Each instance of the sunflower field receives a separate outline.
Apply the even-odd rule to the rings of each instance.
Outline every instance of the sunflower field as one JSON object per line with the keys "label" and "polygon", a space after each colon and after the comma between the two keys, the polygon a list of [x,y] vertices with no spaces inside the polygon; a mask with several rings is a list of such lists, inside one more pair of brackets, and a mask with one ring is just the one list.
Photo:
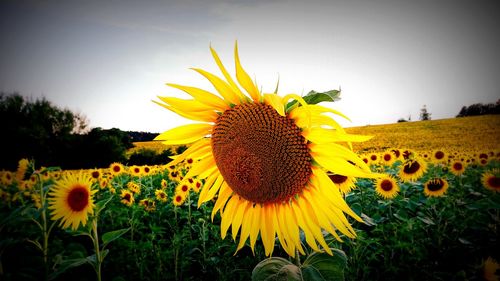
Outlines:
{"label": "sunflower field", "polygon": [[343,114],[319,103],[336,101],[341,91],[311,92],[304,96],[292,94],[263,93],[242,67],[236,43],[234,50],[236,81],[228,72],[214,49],[209,49],[224,79],[202,69],[192,68],[214,86],[216,94],[194,87],[168,83],[170,87],[188,94],[192,99],[161,97],[155,103],[181,116],[197,122],[173,128],[155,137],[169,147],[174,144],[178,153],[160,165],[131,165],[120,163],[88,170],[62,170],[57,167],[38,167],[35,159],[20,159],[16,171],[0,171],[0,280],[282,280],[498,280],[500,272],[500,248],[498,242],[500,223],[500,122],[498,116],[489,116],[343,129],[333,117],[346,118]]}
{"label": "sunflower field", "polygon": [[[272,258],[266,258],[263,246],[257,242],[253,251],[248,245],[236,252],[237,245],[231,237],[220,238],[220,215],[211,216],[215,199],[198,207],[198,201],[203,181],[191,178],[183,178],[192,165],[192,159],[187,159],[174,166],[125,166],[116,162],[108,168],[76,171],[37,167],[35,162],[24,159],[19,162],[18,171],[1,171],[1,224],[0,265],[2,280],[67,280],[95,280],[98,262],[104,280],[250,280],[255,272],[262,268],[283,268],[297,266],[297,257],[291,259],[277,244]],[[498,242],[500,222],[499,151],[492,149],[475,150],[482,143],[477,141],[474,145],[449,150],[429,148],[422,150],[399,149],[395,147],[368,153],[360,152],[360,157],[369,163],[371,170],[385,174],[387,178],[373,180],[334,176],[329,176],[343,193],[348,205],[363,218],[363,222],[352,221],[357,236],[354,240],[344,236],[339,243],[332,235],[325,232],[325,240],[334,251],[332,260],[321,256],[308,248],[307,255],[299,257],[300,268],[307,269],[307,259],[317,262],[312,264],[320,270],[334,269],[339,271],[321,280],[472,280],[496,280],[500,248]],[[57,184],[77,177],[86,178],[93,193],[93,214],[86,225],[73,228],[51,218],[50,200]],[[476,127],[491,126],[481,117],[455,119],[451,121],[460,129],[459,123],[476,121]],[[421,131],[441,121],[424,121],[411,124]],[[98,237],[93,237],[91,220],[96,220]],[[93,240],[98,239],[100,262],[96,261],[96,249]],[[466,142],[473,143],[474,135],[462,134]],[[448,129],[450,136],[459,132]],[[415,127],[405,137],[411,138]],[[489,116],[490,123],[499,121]],[[385,125],[390,130],[395,125]]]}

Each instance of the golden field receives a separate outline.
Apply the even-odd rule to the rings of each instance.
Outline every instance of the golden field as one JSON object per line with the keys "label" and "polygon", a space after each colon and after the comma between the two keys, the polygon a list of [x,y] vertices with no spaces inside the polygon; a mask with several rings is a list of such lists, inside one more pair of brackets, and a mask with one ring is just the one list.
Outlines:
{"label": "golden field", "polygon": [[[374,136],[371,140],[365,142],[353,144],[353,149],[357,152],[361,153],[370,152],[380,152],[390,148],[404,148],[413,149],[419,151],[424,151],[436,149],[476,151],[491,150],[496,150],[500,149],[500,115],[486,115],[482,116],[478,116],[422,121],[418,121],[379,125],[371,125],[356,127],[350,127],[345,129],[348,133]],[[141,149],[150,149],[160,153],[164,150],[170,148],[175,151],[176,147],[168,146],[161,143],[161,141],[149,141],[147,142],[134,142],[135,147],[128,151],[129,155]]]}
{"label": "golden field", "polygon": [[360,143],[353,143],[353,149],[357,152],[381,152],[388,148],[406,148],[421,151],[440,149],[445,149],[449,151],[473,151],[496,150],[500,148],[500,115],[485,115],[481,116],[466,117],[423,121],[406,122],[383,125],[372,125],[357,127],[346,128],[347,132],[353,134],[360,134],[374,136],[371,140]]}

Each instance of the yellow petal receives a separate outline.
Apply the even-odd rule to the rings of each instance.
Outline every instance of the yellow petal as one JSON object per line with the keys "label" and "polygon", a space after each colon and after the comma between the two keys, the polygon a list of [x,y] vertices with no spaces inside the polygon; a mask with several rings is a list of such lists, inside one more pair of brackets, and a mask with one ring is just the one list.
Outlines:
{"label": "yellow petal", "polygon": [[179,115],[185,118],[197,121],[211,122],[215,122],[218,116],[218,114],[214,111],[192,112],[185,112],[181,110],[179,110],[171,106],[155,101],[152,101],[155,103]]}
{"label": "yellow petal", "polygon": [[281,116],[285,116],[284,105],[282,102],[282,98],[279,96],[275,94],[264,94],[264,102],[269,105],[273,107]]}
{"label": "yellow petal", "polygon": [[186,112],[200,112],[214,110],[214,108],[201,103],[195,100],[188,100],[172,97],[161,97],[159,96],[158,98],[165,103],[170,106],[175,108],[176,109]]}
{"label": "yellow petal", "polygon": [[240,197],[238,196],[232,196],[224,208],[222,212],[221,227],[221,235],[222,239],[224,239],[230,226],[233,222],[234,215],[236,210],[240,204]]}
{"label": "yellow petal", "polygon": [[206,199],[208,192],[212,187],[215,181],[220,177],[223,177],[218,173],[213,173],[208,177],[203,185],[201,190],[199,194],[198,205],[198,209],[201,205],[201,204],[211,199]]}
{"label": "yellow petal", "polygon": [[214,125],[208,124],[197,123],[199,124],[190,124],[177,127],[162,133],[155,138],[155,140],[162,140],[166,144],[188,144],[203,138],[211,133],[213,126]]}
{"label": "yellow petal", "polygon": [[250,244],[252,251],[253,252],[254,252],[254,248],[258,235],[259,231],[262,220],[261,214],[262,216],[262,212],[261,210],[262,208],[260,204],[255,204],[254,208],[253,209],[253,214],[251,223],[250,236]]}
{"label": "yellow petal", "polygon": [[223,74],[225,78],[235,93],[239,98],[240,100],[244,101],[248,101],[248,99],[241,91],[229,74],[222,63],[218,55],[214,49],[210,46],[211,53],[219,68]]}
{"label": "yellow petal", "polygon": [[175,156],[171,156],[174,160],[168,163],[168,166],[176,165],[186,159],[186,158],[190,158],[190,155],[198,150],[203,149],[207,147],[211,148],[211,144],[210,139],[206,138],[203,138],[189,146],[189,148],[184,151],[181,155]]}
{"label": "yellow petal", "polygon": [[232,231],[232,235],[234,242],[236,239],[236,237],[243,220],[243,216],[246,212],[248,207],[251,205],[247,200],[240,198],[240,200],[235,212],[232,223],[231,227]]}
{"label": "yellow petal", "polygon": [[240,240],[238,244],[236,252],[240,250],[244,245],[250,234],[250,232],[252,225],[254,212],[255,208],[254,208],[252,203],[249,203],[246,208],[244,213],[243,216],[245,218],[245,222],[241,224],[241,229]]}
{"label": "yellow petal", "polygon": [[215,215],[226,203],[229,198],[232,194],[233,192],[226,182],[223,182],[223,183],[220,188],[220,190],[218,194],[218,198],[212,210],[211,217],[212,222]]}
{"label": "yellow petal", "polygon": [[231,86],[215,75],[201,69],[195,68],[192,69],[196,71],[208,79],[217,91],[225,100],[231,104],[240,104],[241,102],[237,94],[232,90]]}
{"label": "yellow petal", "polygon": [[239,83],[249,94],[253,100],[255,102],[259,102],[261,98],[260,93],[258,89],[241,65],[239,57],[237,43],[235,45],[235,49],[234,54],[235,58],[236,76]]}
{"label": "yellow petal", "polygon": [[167,83],[168,86],[179,89],[187,93],[199,102],[211,107],[216,110],[223,112],[230,107],[228,105],[224,100],[217,96],[205,90],[194,87],[184,86],[175,84]]}
{"label": "yellow petal", "polygon": [[203,172],[207,171],[210,168],[214,167],[216,164],[215,165],[215,160],[212,154],[209,154],[211,155],[205,158],[200,161],[194,162],[188,173],[185,176],[185,178],[192,178],[199,175]]}

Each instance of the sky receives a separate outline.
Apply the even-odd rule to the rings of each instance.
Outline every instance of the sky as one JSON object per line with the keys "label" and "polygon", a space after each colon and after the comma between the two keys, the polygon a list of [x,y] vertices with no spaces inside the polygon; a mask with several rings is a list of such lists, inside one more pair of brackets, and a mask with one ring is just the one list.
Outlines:
{"label": "sky", "polygon": [[193,122],[182,118],[153,103],[160,96],[189,97],[164,83],[173,83],[198,87],[215,92],[205,78],[189,68],[197,67],[222,76],[211,56],[209,46],[216,50],[228,70],[234,74],[233,48],[237,39],[242,65],[264,92],[273,92],[279,77],[279,94],[295,93],[303,96],[311,90],[320,91],[342,88],[341,100],[328,105],[350,117],[351,122],[337,119],[345,127],[393,123],[401,118],[418,120],[421,108],[425,105],[432,119],[453,118],[465,104],[497,102],[500,96],[500,6],[488,0],[439,0],[267,1],[58,1],[1,0],[0,8],[0,91],[6,93],[16,92],[32,99],[44,97],[56,105],[86,115],[90,127],[113,128],[136,131],[162,132],[173,127]]}

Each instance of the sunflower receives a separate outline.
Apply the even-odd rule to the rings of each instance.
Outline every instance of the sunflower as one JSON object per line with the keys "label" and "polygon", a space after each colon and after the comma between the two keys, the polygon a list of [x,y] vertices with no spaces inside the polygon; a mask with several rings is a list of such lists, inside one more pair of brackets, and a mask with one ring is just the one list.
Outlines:
{"label": "sunflower", "polygon": [[130,175],[139,177],[142,176],[143,171],[142,170],[140,166],[134,165],[129,167],[129,171]]}
{"label": "sunflower", "polygon": [[70,227],[74,230],[78,228],[80,224],[84,225],[87,223],[88,215],[92,215],[95,207],[93,199],[93,194],[98,190],[92,190],[92,180],[89,175],[81,172],[77,174],[76,173],[66,174],[52,187],[49,193],[49,210],[52,210],[51,215],[52,220],[62,219],[60,223],[64,229]]}
{"label": "sunflower", "polygon": [[456,160],[452,162],[450,166],[451,168],[451,173],[452,173],[457,176],[459,176],[463,174],[465,170],[465,165],[462,161]]}
{"label": "sunflower", "polygon": [[433,178],[429,180],[424,184],[424,194],[429,197],[438,197],[443,196],[446,192],[449,186],[449,185],[446,179],[440,178]]}
{"label": "sunflower", "polygon": [[134,195],[131,191],[127,190],[122,190],[121,193],[120,197],[122,198],[121,202],[126,205],[129,206],[131,206],[134,202]]}
{"label": "sunflower", "polygon": [[496,260],[491,257],[488,257],[485,261],[483,267],[483,274],[484,280],[489,281],[499,281],[500,279],[500,265]]}
{"label": "sunflower", "polygon": [[211,216],[221,212],[221,237],[225,238],[230,226],[233,240],[239,235],[237,251],[243,247],[248,239],[253,251],[259,232],[267,257],[273,253],[276,236],[288,255],[295,256],[296,250],[305,255],[300,239],[300,230],[304,233],[306,241],[313,250],[320,251],[316,241],[331,255],[331,250],[324,240],[321,229],[326,230],[340,240],[339,231],[350,238],[355,236],[354,230],[346,218],[345,214],[362,221],[347,205],[338,189],[327,176],[327,172],[346,176],[365,177],[377,177],[361,159],[350,149],[351,142],[368,140],[369,137],[347,134],[329,114],[344,116],[335,110],[316,104],[308,104],[300,96],[293,94],[282,97],[276,94],[262,94],[240,63],[237,45],[235,45],[234,55],[237,81],[243,90],[236,83],[226,70],[215,51],[210,47],[213,56],[225,79],[200,69],[193,69],[208,79],[220,96],[198,88],[173,84],[166,84],[185,92],[194,98],[188,100],[171,97],[160,97],[158,104],[184,117],[201,122],[178,127],[160,134],[156,139],[170,145],[191,145],[170,164],[174,165],[186,159],[194,159],[186,178],[195,176],[206,181],[200,193],[198,205],[217,197]]}
{"label": "sunflower", "polygon": [[178,206],[182,205],[185,201],[187,196],[187,193],[179,192],[178,194],[177,191],[174,195],[173,202],[174,206]]}
{"label": "sunflower", "polygon": [[375,189],[376,193],[383,197],[387,199],[391,199],[397,196],[398,193],[400,189],[399,186],[396,181],[393,177],[388,175],[388,176],[380,178],[376,180],[376,187]]}
{"label": "sunflower", "polygon": [[439,149],[434,151],[433,150],[432,157],[432,161],[435,163],[444,163],[442,162],[446,161],[446,157],[447,155],[444,150]]}
{"label": "sunflower", "polygon": [[416,158],[412,159],[409,159],[404,162],[399,172],[399,178],[404,182],[415,181],[421,177],[425,172],[427,168],[427,166],[426,162],[420,159]]}
{"label": "sunflower", "polygon": [[333,174],[329,174],[331,175],[328,175],[330,179],[340,190],[343,194],[346,194],[355,188],[356,178],[351,176],[346,176]]}
{"label": "sunflower", "polygon": [[123,165],[121,163],[113,162],[109,167],[109,169],[112,175],[118,175],[122,173],[123,173],[124,169]]}
{"label": "sunflower", "polygon": [[161,182],[161,188],[164,189],[167,187],[168,183],[165,179],[162,179]]}
{"label": "sunflower", "polygon": [[156,205],[154,201],[150,199],[143,199],[139,201],[139,205],[143,207],[146,211],[151,212],[155,210],[156,210]]}
{"label": "sunflower", "polygon": [[131,181],[127,183],[127,187],[131,192],[135,194],[139,194],[141,193],[141,189],[140,185],[134,182]]}
{"label": "sunflower", "polygon": [[102,175],[100,170],[98,169],[94,169],[89,172],[89,173],[91,177],[94,181],[99,181],[99,179],[100,179]]}
{"label": "sunflower", "polygon": [[24,179],[30,163],[28,159],[22,158],[24,159],[19,160],[18,164],[18,168],[16,172],[16,178],[18,182],[20,182]]}
{"label": "sunflower", "polygon": [[151,167],[147,166],[149,165],[145,165],[143,166],[142,167],[142,174],[143,176],[147,176],[151,174],[152,174],[152,170]]}
{"label": "sunflower", "polygon": [[393,152],[391,151],[387,151],[383,153],[382,153],[381,157],[381,161],[384,165],[388,166],[392,166],[393,163],[397,160]]}
{"label": "sunflower", "polygon": [[164,190],[160,189],[157,189],[155,192],[156,199],[162,202],[166,202],[167,200],[167,195]]}
{"label": "sunflower", "polygon": [[483,173],[482,177],[481,175],[481,180],[484,187],[495,192],[500,192],[500,169],[493,169]]}

